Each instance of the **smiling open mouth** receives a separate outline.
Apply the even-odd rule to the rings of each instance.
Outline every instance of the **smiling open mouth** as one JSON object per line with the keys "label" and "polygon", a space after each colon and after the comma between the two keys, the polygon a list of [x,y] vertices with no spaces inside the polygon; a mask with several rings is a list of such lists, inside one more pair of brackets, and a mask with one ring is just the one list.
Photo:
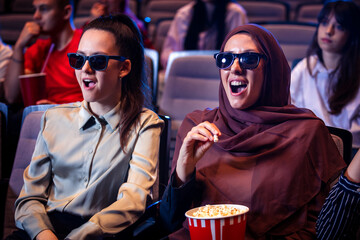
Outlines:
{"label": "smiling open mouth", "polygon": [[248,84],[244,82],[240,81],[232,81],[231,83],[230,81],[230,86],[232,94],[233,93],[238,93],[242,92],[246,88]]}
{"label": "smiling open mouth", "polygon": [[95,84],[95,82],[87,79],[82,81],[84,82],[84,83],[86,87],[93,87]]}

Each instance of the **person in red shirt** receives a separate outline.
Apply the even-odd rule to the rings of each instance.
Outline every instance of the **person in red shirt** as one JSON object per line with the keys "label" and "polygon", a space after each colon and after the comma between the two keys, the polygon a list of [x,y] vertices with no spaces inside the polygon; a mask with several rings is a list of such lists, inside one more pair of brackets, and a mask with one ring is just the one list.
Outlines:
{"label": "person in red shirt", "polygon": [[[43,70],[45,59],[49,56],[48,61],[44,69],[46,76],[46,85],[45,89],[47,98],[37,101],[37,104],[49,104],[74,102],[83,100],[81,90],[76,79],[74,70],[68,65],[67,56],[67,52],[76,52],[82,31],[74,29],[71,16],[73,11],[73,6],[70,0],[33,0],[35,11],[33,17],[33,21],[26,23],[14,47],[14,53],[10,63],[4,85],[5,95],[6,100],[11,104],[21,101],[21,96],[19,75],[25,74],[38,73]],[[40,39],[39,35],[49,37],[46,39]]]}

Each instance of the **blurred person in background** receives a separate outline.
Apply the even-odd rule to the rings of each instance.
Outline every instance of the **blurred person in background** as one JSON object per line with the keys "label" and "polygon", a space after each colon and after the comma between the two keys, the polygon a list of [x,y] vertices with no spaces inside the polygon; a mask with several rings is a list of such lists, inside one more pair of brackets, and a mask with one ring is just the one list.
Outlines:
{"label": "blurred person in background", "polygon": [[91,14],[90,20],[91,20],[98,17],[107,15],[112,14],[122,13],[127,15],[136,23],[142,34],[144,42],[144,47],[154,49],[154,47],[152,43],[149,39],[148,37],[147,30],[143,22],[137,18],[137,17],[132,11],[129,6],[129,0],[98,0],[100,1],[94,3],[92,7],[90,12]]}
{"label": "blurred person in background", "polygon": [[[39,73],[42,71],[45,61],[49,55],[48,61],[44,70],[46,74],[46,92],[47,98],[38,101],[37,104],[69,103],[83,100],[80,88],[75,77],[75,71],[67,64],[67,52],[76,52],[82,31],[83,30],[74,30],[72,22],[72,17],[73,7],[72,0],[34,0],[33,3],[35,10],[33,17],[34,21],[26,23],[15,44],[13,50],[14,52],[10,62],[4,84],[5,94],[6,100],[11,104],[16,103],[21,101],[21,96],[19,76],[25,74]],[[44,39],[40,38],[40,34],[48,38]]]}
{"label": "blurred person in background", "polygon": [[0,37],[0,101],[4,102],[5,101],[4,96],[4,87],[3,85],[9,62],[13,53],[11,47],[5,44],[4,43]]}
{"label": "blurred person in background", "polygon": [[227,33],[234,28],[240,25],[246,24],[248,21],[246,12],[242,6],[235,1],[231,0],[197,0],[189,3],[178,10],[172,22],[163,45],[161,56],[161,63],[163,68],[166,68],[167,63],[169,56],[173,51],[190,50],[215,50],[219,49]]}
{"label": "blurred person in background", "polygon": [[226,34],[236,27],[248,23],[248,21],[245,9],[235,0],[195,0],[197,1],[192,1],[178,10],[171,24],[164,42],[160,55],[160,62],[162,70],[159,72],[158,81],[158,102],[161,101],[163,90],[165,87],[165,72],[170,54],[174,51],[191,50],[217,50],[219,49]]}
{"label": "blurred person in background", "polygon": [[337,127],[348,130],[353,134],[353,155],[360,146],[360,29],[358,25],[360,22],[360,9],[353,1],[344,1],[332,0],[326,2],[317,18],[319,23],[312,42],[307,53],[307,57],[297,64],[292,71],[291,78],[291,100],[294,105],[310,109],[329,126]]}

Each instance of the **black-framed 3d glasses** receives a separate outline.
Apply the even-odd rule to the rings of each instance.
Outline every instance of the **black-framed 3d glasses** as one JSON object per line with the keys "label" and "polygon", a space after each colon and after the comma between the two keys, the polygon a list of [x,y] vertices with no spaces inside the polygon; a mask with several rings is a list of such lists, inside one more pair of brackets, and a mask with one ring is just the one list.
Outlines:
{"label": "black-framed 3d glasses", "polygon": [[256,69],[259,64],[261,58],[265,59],[266,61],[266,57],[264,54],[253,52],[248,52],[237,54],[236,54],[229,52],[221,52],[214,54],[214,59],[215,57],[217,67],[221,69],[226,69],[230,67],[233,63],[236,57],[237,58],[238,58],[240,66],[243,69]]}
{"label": "black-framed 3d glasses", "polygon": [[98,55],[85,56],[81,54],[77,53],[68,53],[67,55],[69,59],[69,63],[72,68],[77,69],[81,69],[84,65],[87,59],[89,62],[89,64],[92,69],[96,71],[101,71],[106,69],[107,68],[109,59],[112,59],[124,62],[128,58],[126,58],[122,56],[118,56]]}

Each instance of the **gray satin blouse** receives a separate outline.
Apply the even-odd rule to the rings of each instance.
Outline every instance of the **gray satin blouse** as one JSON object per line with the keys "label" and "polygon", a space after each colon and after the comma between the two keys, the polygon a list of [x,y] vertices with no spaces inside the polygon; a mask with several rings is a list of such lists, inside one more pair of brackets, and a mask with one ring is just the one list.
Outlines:
{"label": "gray satin blouse", "polygon": [[111,234],[119,232],[137,220],[146,208],[146,202],[157,176],[157,165],[160,134],[164,122],[153,112],[145,108],[140,116],[140,123],[131,130],[125,153],[120,145],[119,124],[120,120],[119,103],[113,110],[97,119],[88,109],[88,104],[85,102],[58,106],[46,111],[42,119],[41,128],[31,162],[24,173],[24,185],[16,204],[15,218],[17,227],[26,230],[32,239],[41,231],[47,229],[54,230],[47,216],[47,212],[55,210],[90,217],[89,221],[69,234],[67,239],[81,239],[88,238],[92,239],[107,233]]}

